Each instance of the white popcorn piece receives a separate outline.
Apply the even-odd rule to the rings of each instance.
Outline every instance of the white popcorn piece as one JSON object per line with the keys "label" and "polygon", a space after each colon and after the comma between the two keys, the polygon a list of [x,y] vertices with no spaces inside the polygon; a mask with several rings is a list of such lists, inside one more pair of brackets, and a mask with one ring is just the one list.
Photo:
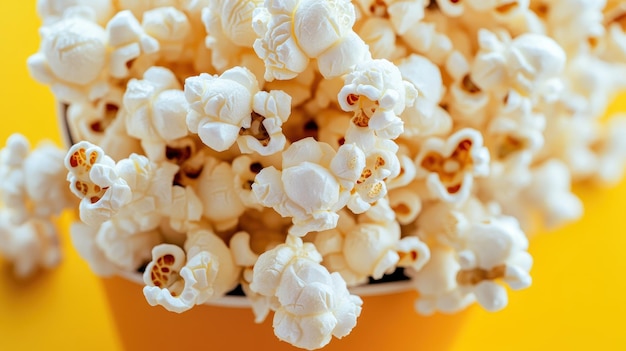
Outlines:
{"label": "white popcorn piece", "polygon": [[253,96],[259,91],[257,79],[247,68],[236,67],[226,71],[218,77],[207,74],[189,78],[185,82],[185,97],[189,104],[189,110],[186,122],[190,131],[199,135],[204,144],[217,151],[224,151],[234,144],[239,136],[241,128],[250,128],[252,123]]}
{"label": "white popcorn piece", "polygon": [[550,34],[567,52],[574,55],[585,49],[594,49],[600,39],[605,33],[603,9],[605,8],[606,0],[572,0],[568,1],[559,0],[548,2],[547,7],[546,25]]}
{"label": "white popcorn piece", "polygon": [[571,178],[570,173],[565,164],[556,159],[552,159],[532,169],[532,179],[530,184],[523,192],[523,196],[524,200],[529,207],[538,209],[542,216],[545,224],[549,229],[580,218],[583,212],[583,206],[581,200],[571,192]]}
{"label": "white popcorn piece", "polygon": [[140,139],[142,147],[150,159],[154,161],[161,161],[165,158],[164,149],[167,143],[186,136],[188,132],[186,121],[188,105],[181,87],[173,73],[166,68],[152,67],[145,72],[142,80],[131,79],[128,83],[123,99],[123,104],[125,111],[126,130],[130,136]]}
{"label": "white popcorn piece", "polygon": [[526,236],[522,231],[516,219],[512,217],[503,216],[493,218],[481,223],[473,223],[468,230],[466,237],[465,248],[458,253],[461,270],[458,273],[456,279],[462,290],[472,291],[476,296],[476,300],[486,309],[490,311],[497,311],[505,307],[508,302],[507,291],[493,280],[501,279],[515,290],[527,288],[531,283],[531,278],[528,272],[532,265],[532,257],[527,253],[528,243]]}
{"label": "white popcorn piece", "polygon": [[607,11],[604,17],[605,34],[598,44],[598,50],[602,53],[599,55],[609,61],[616,62],[623,61],[626,57],[626,26],[623,19],[626,12],[626,7],[622,4]]}
{"label": "white popcorn piece", "polygon": [[439,104],[442,98],[444,93],[442,76],[439,67],[423,56],[412,54],[402,60],[398,65],[402,78],[412,84],[417,89],[417,96],[415,102],[412,106],[406,108],[400,115],[400,117],[404,123],[404,131],[403,136],[407,137],[424,136],[434,135],[448,132],[451,128],[452,121],[448,115],[439,108]]}
{"label": "white popcorn piece", "polygon": [[253,277],[253,267],[258,259],[259,255],[252,251],[250,244],[251,235],[243,230],[234,234],[231,238],[229,245],[233,258],[237,265],[243,267],[242,276],[240,283],[246,297],[250,301],[252,310],[254,314],[256,323],[262,323],[271,311],[279,307],[276,296],[265,296],[255,292],[250,287]]}
{"label": "white popcorn piece", "polygon": [[33,150],[24,161],[23,167],[25,192],[31,205],[34,205],[31,212],[35,217],[44,218],[52,216],[57,216],[65,209],[73,206],[77,203],[71,193],[67,191],[66,180],[66,170],[62,163],[66,152],[51,144],[42,143]]}
{"label": "white popcorn piece", "polygon": [[250,153],[255,152],[264,156],[273,154],[283,150],[286,144],[286,138],[282,131],[282,124],[286,122],[289,117],[291,108],[291,97],[282,91],[273,90],[269,92],[261,91],[256,93],[253,98],[253,110],[251,116],[251,122],[249,128],[242,128],[239,133],[240,137],[236,141],[242,153]]}
{"label": "white popcorn piece", "polygon": [[83,140],[70,148],[65,159],[65,166],[69,171],[67,179],[70,183],[70,188],[75,195],[81,199],[80,206],[80,219],[88,225],[99,225],[108,220],[114,220],[126,227],[128,231],[132,231],[129,226],[141,231],[148,231],[157,227],[162,215],[160,211],[166,212],[172,201],[172,182],[178,167],[167,162],[157,166],[145,157],[133,154],[126,159],[121,160],[117,164],[98,147]]}
{"label": "white popcorn piece", "polygon": [[236,226],[239,218],[243,213],[246,208],[239,197],[234,171],[229,163],[220,161],[214,158],[207,158],[202,168],[202,172],[199,177],[197,187],[200,200],[202,204],[202,212],[204,217],[210,220],[214,227],[219,231],[230,229]]}
{"label": "white popcorn piece", "polygon": [[457,279],[457,274],[461,268],[455,257],[455,251],[439,247],[431,249],[431,256],[429,262],[419,271],[411,274],[414,285],[420,295],[415,304],[416,311],[423,315],[430,315],[437,311],[448,313],[453,313],[461,311],[475,301],[475,295],[461,291]]}
{"label": "white popcorn piece", "polygon": [[397,221],[402,225],[408,225],[414,221],[422,210],[422,202],[418,193],[409,187],[400,187],[388,191],[389,204],[394,211]]}
{"label": "white popcorn piece", "polygon": [[[361,172],[354,185],[354,190],[351,194],[347,207],[353,212],[358,214],[368,210],[372,204],[381,199],[387,194],[387,179],[393,179],[399,175],[401,169],[399,160],[397,154],[398,147],[393,141],[374,137],[375,143],[373,146],[367,148],[364,154],[365,158],[365,165],[361,168]],[[346,139],[351,141],[354,134],[347,134]]]}
{"label": "white popcorn piece", "polygon": [[420,21],[413,24],[401,37],[403,38],[406,45],[417,53],[425,56],[436,64],[438,65],[442,65],[453,49],[453,44],[451,40],[447,35],[436,28],[435,23],[424,21]]}
{"label": "white popcorn piece", "polygon": [[469,63],[465,56],[457,51],[453,51],[449,56],[445,64],[446,70],[454,80],[448,87],[448,95],[445,101],[448,106],[447,108],[454,121],[464,126],[482,129],[490,114],[489,108],[490,96],[487,92],[483,90],[471,79]]}
{"label": "white popcorn piece", "polygon": [[428,5],[430,1],[420,0],[385,0],[381,1],[371,0],[357,0],[356,2],[359,6],[361,12],[372,17],[383,18],[389,18],[390,23],[393,25],[394,32],[400,35],[404,34],[413,24],[424,18],[424,10]]}
{"label": "white popcorn piece", "polygon": [[49,25],[62,20],[62,19],[67,11],[74,11],[79,8],[83,11],[87,10],[92,12],[98,24],[105,25],[112,16],[114,12],[114,3],[110,0],[37,0],[37,4],[36,7],[38,15],[43,19],[44,25]]}
{"label": "white popcorn piece", "polygon": [[57,230],[50,220],[35,217],[29,218],[20,223],[16,223],[9,212],[4,210],[0,212],[0,254],[4,260],[11,262],[14,274],[20,278],[26,278],[33,275],[40,268],[50,269],[55,267],[60,263],[62,255]]}
{"label": "white popcorn piece", "polygon": [[254,193],[252,191],[252,185],[256,176],[261,170],[270,165],[264,160],[253,158],[248,155],[242,155],[235,158],[232,162],[232,170],[234,174],[234,182],[235,184],[234,189],[240,200],[246,207],[261,210],[262,207]]}
{"label": "white popcorn piece", "polygon": [[441,200],[448,202],[462,202],[469,197],[475,177],[488,176],[490,158],[488,149],[483,146],[483,137],[479,131],[472,129],[461,129],[445,140],[438,138],[429,138],[423,142],[423,146],[416,158],[417,172],[417,178],[425,178],[430,191]]}
{"label": "white popcorn piece", "polygon": [[[430,203],[424,206],[417,219],[417,232],[422,239],[428,242],[434,241],[441,245],[454,248],[459,248],[463,240],[464,233],[470,222],[468,216],[460,209],[451,207],[447,202],[438,201],[434,203]],[[475,203],[470,204],[475,206]]]}
{"label": "white popcorn piece", "polygon": [[342,338],[351,332],[361,311],[362,300],[358,296],[350,294],[344,281],[338,273],[331,273],[319,263],[322,258],[311,243],[303,243],[299,237],[289,236],[286,242],[261,255],[254,266],[252,282],[249,287],[257,293],[267,296],[277,296],[278,302],[273,323],[275,333],[278,338],[298,347],[305,348],[310,350],[320,348],[329,343],[332,337]]}
{"label": "white popcorn piece", "polygon": [[27,218],[27,214],[28,198],[25,189],[25,176],[24,163],[30,150],[30,146],[26,138],[20,134],[13,134],[8,139],[5,147],[0,153],[0,177],[2,181],[0,184],[0,194],[3,205],[16,210],[18,216],[14,220],[17,225]]}
{"label": "white popcorn piece", "polygon": [[108,39],[108,45],[113,48],[110,57],[109,67],[111,76],[115,78],[126,78],[130,73],[128,69],[129,63],[143,54],[154,54],[160,50],[160,46],[158,40],[147,34],[130,10],[126,10],[117,13],[107,24],[106,28]]}
{"label": "white popcorn piece", "polygon": [[185,45],[188,40],[192,30],[190,21],[185,13],[173,7],[162,7],[144,12],[141,25],[146,34],[158,41],[159,45],[159,56],[166,61],[172,62],[182,58],[185,49]]}
{"label": "white popcorn piece", "polygon": [[148,265],[144,273],[144,295],[151,306],[161,305],[169,311],[181,313],[207,301],[222,296],[235,287],[238,281],[240,270],[235,264],[228,248],[225,243],[210,230],[201,229],[190,232],[185,243],[185,251],[176,245],[162,244],[154,247],[152,254],[153,259]]}
{"label": "white popcorn piece", "polygon": [[95,244],[104,256],[108,262],[114,262],[117,269],[124,271],[131,272],[135,271],[139,268],[146,262],[150,260],[150,253],[152,248],[162,242],[161,236],[158,230],[154,229],[144,231],[132,227],[128,228],[118,220],[109,220],[104,222],[99,226],[95,235]]}
{"label": "white popcorn piece", "polygon": [[372,60],[357,64],[353,71],[346,76],[344,86],[340,91],[337,98],[341,108],[345,111],[354,111],[352,122],[355,127],[366,127],[375,132],[378,137],[389,139],[396,139],[403,131],[403,123],[399,116],[407,106],[412,106],[417,95],[415,87],[408,82],[403,80],[399,69],[392,63],[384,59]]}
{"label": "white popcorn piece", "polygon": [[181,233],[187,233],[193,226],[193,225],[201,220],[203,211],[203,206],[202,201],[191,186],[181,187],[183,186],[174,186],[172,189],[172,202],[169,210],[167,214],[169,218],[169,223],[171,228]]}
{"label": "white popcorn piece", "polygon": [[399,225],[394,218],[373,220],[366,217],[360,217],[358,224],[351,218],[349,213],[343,212],[340,216],[340,220],[337,228],[317,233],[314,242],[323,255],[324,260],[323,264],[330,270],[339,273],[350,287],[367,282],[368,276],[378,280],[385,274],[391,273],[399,266],[405,267],[411,266],[418,270],[429,260],[429,248],[416,237],[406,237],[401,239]]}
{"label": "white popcorn piece", "polygon": [[337,211],[346,205],[352,189],[360,174],[365,162],[363,152],[356,147],[345,145],[336,152],[327,144],[317,142],[310,137],[296,142],[283,152],[282,172],[271,166],[260,171],[252,185],[252,190],[262,204],[267,207],[272,207],[283,216],[292,217],[293,225],[289,230],[290,234],[302,236],[309,232],[330,229],[336,226],[338,218]]}
{"label": "white popcorn piece", "polygon": [[478,32],[480,49],[471,67],[471,78],[481,89],[489,91],[505,91],[511,88],[516,90],[524,96],[538,96],[545,95],[545,98],[553,99],[558,92],[560,83],[558,76],[564,69],[566,60],[566,55],[562,48],[552,39],[544,35],[529,33],[521,35],[512,40],[505,36],[499,37],[485,29]]}
{"label": "white popcorn piece", "polygon": [[262,6],[263,0],[247,0],[243,1],[227,0],[210,1],[208,6],[202,10],[202,21],[208,34],[205,41],[206,45],[211,51],[213,65],[219,71],[223,71],[238,64],[243,53],[250,51],[257,37],[253,27],[253,14],[255,9]]}
{"label": "white popcorn piece", "polygon": [[40,82],[49,85],[58,100],[66,103],[88,101],[93,101],[105,95],[109,88],[108,84],[105,79],[105,71],[107,67],[107,36],[106,31],[81,13],[77,13],[51,25],[40,29],[42,40],[39,52],[28,58],[28,66],[31,76]]}
{"label": "white popcorn piece", "polygon": [[356,32],[368,46],[373,59],[380,59],[385,58],[391,60],[406,56],[406,50],[400,43],[396,42],[396,33],[392,24],[389,20],[377,17],[371,17],[362,22],[356,31]]}
{"label": "white popcorn piece", "polygon": [[[265,0],[264,6],[254,9],[252,25],[258,37],[253,46],[256,53],[266,63],[265,79],[269,81],[276,79],[291,79],[306,69],[310,59],[317,58],[320,71],[325,78],[337,77],[344,74],[360,61],[371,57],[363,40],[351,30],[355,20],[354,6],[347,0],[327,0],[323,1],[303,0],[290,2],[282,0]],[[311,31],[311,27],[318,29]]]}
{"label": "white popcorn piece", "polygon": [[[70,148],[65,159],[65,166],[69,171],[67,179],[70,183],[70,190],[81,200],[80,207],[80,216],[82,221],[90,225],[98,225],[108,219],[123,206],[129,203],[132,198],[132,191],[126,182],[120,178],[115,169],[115,161],[106,155],[102,149],[88,142],[83,141],[76,144]],[[95,170],[92,177],[92,170]]]}
{"label": "white popcorn piece", "polygon": [[[311,87],[314,86],[318,76],[315,66],[309,65],[307,69],[296,77],[289,80],[275,80],[270,82],[266,82],[263,86],[266,91],[273,90],[279,90],[284,92],[291,97],[291,107],[295,108],[306,103],[311,103],[310,100],[313,94]],[[321,80],[319,83],[327,82],[327,80]],[[259,76],[255,70],[255,75],[257,75],[257,80]],[[264,71],[264,66],[262,63],[261,65]],[[337,81],[341,81],[339,78]],[[261,74],[262,79],[263,74]],[[331,93],[332,98],[334,98]]]}
{"label": "white popcorn piece", "polygon": [[108,128],[121,113],[123,90],[113,86],[106,95],[96,101],[92,102],[87,101],[72,103],[64,110],[68,128],[69,136],[73,140],[85,140],[99,145],[104,137],[104,135]]}

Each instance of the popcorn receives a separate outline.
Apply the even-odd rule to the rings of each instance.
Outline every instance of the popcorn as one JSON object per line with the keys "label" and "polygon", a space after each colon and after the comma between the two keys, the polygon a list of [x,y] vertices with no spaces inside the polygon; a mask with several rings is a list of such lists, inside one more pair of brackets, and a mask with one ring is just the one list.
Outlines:
{"label": "popcorn", "polygon": [[[354,6],[347,0],[332,0],[324,1],[302,0],[295,2],[289,2],[282,0],[266,0],[263,6],[254,10],[252,25],[258,37],[253,46],[258,56],[264,61],[266,69],[264,78],[269,81],[276,79],[290,79],[295,77],[306,69],[310,59],[317,59],[318,67],[324,78],[331,78],[345,74],[360,61],[367,60],[370,55],[362,39],[351,30],[355,20]],[[312,26],[318,30],[312,31],[308,28]]]}
{"label": "popcorn", "polygon": [[319,264],[321,257],[312,244],[303,242],[299,237],[289,236],[286,242],[260,256],[254,266],[252,282],[249,287],[254,291],[265,296],[277,296],[279,305],[276,309],[273,324],[275,333],[279,339],[286,341],[295,346],[311,350],[323,347],[330,342],[332,336],[339,338],[346,336],[356,324],[356,318],[360,315],[362,302],[360,298],[349,293],[343,280],[338,273],[331,273]]}
{"label": "popcorn", "polygon": [[160,57],[167,61],[175,61],[181,58],[185,49],[186,41],[191,32],[191,24],[185,13],[173,7],[162,7],[147,11],[143,14],[142,26],[146,34],[158,41],[159,45],[159,53]]}
{"label": "popcorn", "polygon": [[[293,225],[289,230],[290,234],[302,236],[311,231],[317,231],[335,228],[338,218],[337,211],[346,205],[352,188],[357,180],[365,163],[363,152],[356,147],[345,144],[335,153],[329,145],[317,142],[310,138],[305,138],[291,145],[283,154],[282,172],[273,167],[264,168],[255,178],[252,190],[264,206],[274,208],[280,215],[292,217]],[[302,188],[301,184],[307,185]]]}
{"label": "popcorn", "polygon": [[238,219],[243,213],[246,208],[240,199],[236,190],[236,184],[234,180],[235,175],[230,164],[213,158],[208,158],[202,168],[202,172],[198,180],[198,192],[202,206],[202,212],[205,218],[209,219],[218,231],[230,229],[237,225]]}
{"label": "popcorn", "polygon": [[78,6],[82,11],[86,10],[91,11],[96,18],[98,24],[103,25],[113,16],[114,6],[111,0],[37,0],[37,14],[44,19],[44,25],[48,25],[56,22],[62,19],[64,15],[67,11],[75,11]]}
{"label": "popcorn", "polygon": [[495,34],[483,29],[479,33],[479,43],[481,49],[472,65],[471,74],[472,79],[481,89],[493,91],[500,90],[504,87],[510,86],[524,96],[528,96],[532,94],[543,93],[547,99],[557,93],[559,88],[559,83],[556,77],[563,71],[566,59],[565,52],[554,40],[546,36],[530,33],[519,36],[512,41],[504,36],[501,41]]}
{"label": "popcorn", "polygon": [[61,260],[61,250],[56,228],[51,221],[34,217],[26,220],[21,223],[15,223],[8,212],[2,211],[0,214],[0,255],[13,264],[13,271],[16,276],[21,278],[25,278],[34,274],[39,267],[49,269],[57,266]]}
{"label": "popcorn", "polygon": [[234,144],[240,134],[240,130],[250,128],[252,123],[252,111],[253,97],[259,90],[257,80],[249,70],[239,67],[225,71],[220,77],[203,74],[197,77],[188,78],[185,83],[185,95],[190,107],[187,116],[187,125],[190,131],[199,135],[204,144],[217,151],[224,151]]}
{"label": "popcorn", "polygon": [[142,147],[152,160],[161,161],[165,156],[163,151],[166,143],[186,136],[188,132],[186,123],[187,105],[183,92],[174,74],[166,69],[157,67],[153,67],[145,72],[143,80],[130,79],[123,99],[123,104],[126,111],[126,129],[129,135],[141,140]]}
{"label": "popcorn", "polygon": [[314,242],[319,249],[324,258],[324,264],[329,270],[339,272],[349,286],[352,286],[366,282],[368,277],[379,280],[384,274],[391,273],[399,266],[405,267],[411,266],[418,271],[428,260],[430,254],[427,246],[416,237],[400,238],[400,225],[394,220],[373,220],[367,217],[367,212],[364,217],[359,217],[359,223],[355,222],[347,212],[341,212],[338,228],[317,233]]}
{"label": "popcorn", "polygon": [[224,151],[237,142],[242,152],[249,152],[256,151],[263,155],[268,155],[282,150],[286,141],[279,127],[289,118],[289,110],[290,96],[279,90],[267,92],[259,91],[257,80],[248,69],[237,67],[224,72],[221,76],[215,77],[205,74],[187,79],[185,85],[185,96],[191,108],[187,115],[187,125],[192,133],[197,133],[206,145],[217,151]]}
{"label": "popcorn", "polygon": [[489,152],[483,145],[482,135],[478,131],[471,129],[463,129],[453,134],[446,140],[435,138],[430,138],[425,141],[419,155],[416,157],[417,177],[426,179],[429,191],[442,200],[449,202],[462,202],[469,197],[474,177],[487,176],[489,171]]}
{"label": "popcorn", "polygon": [[158,41],[146,33],[139,22],[130,11],[122,11],[115,15],[107,24],[108,44],[114,48],[110,60],[111,76],[117,78],[125,78],[129,76],[128,66],[131,61],[136,59],[143,54],[152,54],[160,51],[160,45]]}
{"label": "popcorn", "polygon": [[72,145],[65,159],[65,166],[69,171],[67,179],[70,183],[70,189],[80,200],[80,219],[88,225],[99,225],[108,220],[116,220],[126,226],[145,231],[156,228],[161,218],[161,214],[156,209],[166,210],[166,207],[171,205],[172,187],[171,182],[178,167],[170,164],[164,164],[159,168],[143,156],[133,154],[127,159],[121,160],[117,164],[98,147],[85,141]]}
{"label": "popcorn", "polygon": [[352,123],[357,127],[366,127],[375,132],[378,137],[389,139],[396,139],[403,131],[402,121],[399,116],[406,107],[412,105],[417,93],[413,85],[403,80],[398,68],[387,60],[372,60],[357,65],[351,73],[346,76],[344,87],[339,91],[338,101],[343,111],[355,111]]}
{"label": "popcorn", "polygon": [[49,85],[62,106],[71,146],[61,165],[62,152],[45,145],[30,152],[26,139],[12,136],[0,156],[0,252],[14,263],[17,274],[30,274],[37,266],[52,267],[60,256],[51,219],[73,203],[63,179],[79,200],[80,221],[71,226],[72,243],[97,274],[131,276],[143,271],[146,301],[178,313],[219,298],[240,285],[259,323],[272,312],[275,335],[299,348],[316,349],[351,332],[361,311],[362,301],[347,288],[403,273],[420,295],[415,304],[418,314],[455,313],[475,302],[492,312],[508,305],[508,291],[529,287],[531,262],[525,230],[538,217],[550,228],[582,216],[582,202],[570,191],[574,181],[614,182],[622,177],[626,161],[623,115],[605,121],[599,117],[619,91],[626,89],[625,8],[616,1],[560,0],[375,0],[191,0],[127,1],[38,0],[38,10],[43,18],[41,49],[28,60],[29,71],[39,81]]}
{"label": "popcorn", "polygon": [[185,244],[185,252],[178,246],[167,244],[155,246],[152,252],[152,260],[146,268],[143,277],[145,285],[144,294],[149,304],[153,306],[158,304],[170,311],[181,313],[196,305],[221,296],[236,286],[239,272],[234,263],[230,251],[224,242],[212,232],[208,230],[197,230],[188,233],[188,238]]}
{"label": "popcorn", "polygon": [[206,28],[208,35],[206,38],[206,46],[211,49],[213,65],[220,71],[230,68],[240,63],[242,56],[245,52],[250,51],[253,44],[257,37],[252,25],[253,21],[253,14],[256,8],[262,7],[263,0],[247,0],[243,2],[230,0],[211,1],[208,7],[204,8],[202,12],[202,20]]}
{"label": "popcorn", "polygon": [[431,251],[431,257],[428,263],[418,272],[413,275],[413,280],[416,289],[420,295],[415,304],[415,307],[418,312],[425,315],[430,315],[438,310],[447,313],[455,313],[465,308],[476,300],[473,294],[463,293],[459,288],[456,277],[460,267],[454,256],[454,251],[448,249],[438,248]]}
{"label": "popcorn", "polygon": [[93,101],[105,95],[108,89],[108,83],[102,78],[107,64],[107,35],[105,30],[82,13],[75,13],[49,26],[41,28],[42,43],[39,52],[28,58],[28,66],[30,73],[34,78],[42,83],[50,85],[57,99],[63,102],[80,102],[85,100]]}
{"label": "popcorn", "polygon": [[0,152],[0,255],[13,264],[13,270],[16,276],[23,278],[33,275],[39,268],[53,268],[59,264],[62,256],[58,235],[53,220],[65,209],[75,205],[72,196],[62,184],[65,184],[65,170],[61,163],[65,153],[50,143],[42,143],[31,151],[29,142],[23,135],[15,133],[8,138],[5,146]]}

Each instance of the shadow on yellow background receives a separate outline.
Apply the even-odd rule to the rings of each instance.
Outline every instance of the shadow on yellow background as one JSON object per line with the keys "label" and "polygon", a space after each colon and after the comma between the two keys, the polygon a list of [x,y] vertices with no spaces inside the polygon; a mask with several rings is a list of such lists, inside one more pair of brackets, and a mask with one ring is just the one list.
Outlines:
{"label": "shadow on yellow background", "polygon": [[[474,307],[463,313],[452,316],[419,317],[413,311],[414,293],[365,298],[363,313],[354,332],[343,340],[331,342],[329,350],[526,350],[530,349],[563,350],[626,350],[626,334],[624,329],[626,278],[626,180],[611,189],[581,185],[575,189],[585,202],[586,212],[583,220],[554,232],[537,235],[531,240],[531,251],[536,261],[532,271],[534,283],[530,289],[510,294],[509,306],[504,311],[493,314]],[[0,350],[86,350],[193,349],[244,349],[244,345],[273,350],[291,349],[275,339],[271,329],[271,319],[257,326],[250,310],[201,306],[181,315],[172,314],[159,307],[149,307],[143,298],[140,286],[117,278],[101,279],[93,275],[71,246],[65,231],[62,236],[65,259],[58,269],[40,274],[26,282],[13,278],[8,264],[0,260]],[[28,56],[37,50],[39,39],[37,32],[39,23],[35,15],[35,1],[0,1],[0,101],[2,121],[0,144],[13,132],[20,131],[34,143],[47,137],[60,144],[60,134],[56,125],[54,100],[47,88],[36,83],[28,76],[25,63]],[[626,95],[622,95],[611,111],[626,111]],[[67,215],[61,221],[65,229],[70,219]]]}

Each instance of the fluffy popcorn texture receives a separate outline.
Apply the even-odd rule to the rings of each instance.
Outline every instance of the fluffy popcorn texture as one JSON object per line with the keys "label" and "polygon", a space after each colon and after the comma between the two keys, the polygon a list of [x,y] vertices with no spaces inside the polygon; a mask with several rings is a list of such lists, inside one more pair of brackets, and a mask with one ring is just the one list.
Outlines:
{"label": "fluffy popcorn texture", "polygon": [[482,133],[472,129],[463,129],[453,134],[445,141],[438,138],[430,138],[426,140],[420,153],[416,158],[417,172],[417,178],[425,178],[430,191],[441,200],[449,202],[463,202],[469,195],[475,176],[479,177],[488,175],[490,158],[488,149],[483,146]]}
{"label": "fluffy popcorn texture", "polygon": [[343,75],[358,62],[369,57],[367,47],[360,38],[351,30],[355,20],[354,6],[347,0],[327,0],[323,1],[307,0],[296,1],[266,0],[263,6],[255,9],[253,17],[253,27],[259,38],[254,41],[254,48],[259,57],[264,60],[266,68],[265,79],[269,81],[276,79],[291,79],[306,69],[310,59],[316,58],[321,73],[327,78]]}
{"label": "fluffy popcorn texture", "polygon": [[41,29],[42,42],[39,52],[29,57],[28,62],[29,71],[34,78],[42,83],[50,85],[57,98],[63,102],[79,102],[83,100],[94,100],[104,95],[108,89],[108,84],[101,78],[107,65],[107,39],[106,30],[82,15],[75,14]]}
{"label": "fluffy popcorn texture", "polygon": [[186,121],[190,131],[197,134],[206,145],[217,151],[224,151],[235,143],[242,128],[250,128],[252,121],[252,112],[253,96],[259,91],[257,79],[247,68],[237,67],[225,72],[218,77],[205,74],[195,77],[188,78],[185,82],[185,97],[189,104],[189,110]]}
{"label": "fluffy popcorn texture", "polygon": [[310,350],[320,348],[329,343],[332,337],[342,338],[351,332],[361,311],[362,300],[348,291],[345,282],[338,273],[331,273],[320,264],[321,256],[311,243],[303,243],[299,237],[289,236],[286,242],[262,254],[254,266],[253,276],[250,288],[257,293],[267,296],[277,296],[278,306],[275,311],[273,326],[277,337],[296,346]]}
{"label": "fluffy popcorn texture", "polygon": [[51,24],[60,20],[61,20],[65,12],[69,10],[71,11],[80,8],[83,10],[92,11],[98,23],[101,25],[105,24],[113,15],[115,9],[112,0],[37,0],[37,12],[39,16],[43,18],[45,25]]}
{"label": "fluffy popcorn texture", "polygon": [[208,34],[206,38],[206,46],[211,49],[212,59],[213,64],[220,72],[241,62],[242,55],[253,50],[250,49],[257,38],[252,25],[254,11],[263,4],[263,0],[248,0],[244,1],[228,0],[210,1],[208,8],[204,8],[202,12],[202,20]]}
{"label": "fluffy popcorn texture", "polygon": [[142,80],[131,79],[128,83],[122,102],[126,112],[126,129],[129,135],[141,140],[142,146],[151,159],[158,160],[165,157],[164,152],[166,143],[186,136],[188,132],[186,123],[187,103],[183,92],[176,78],[172,72],[164,68],[153,67],[146,71]]}
{"label": "fluffy popcorn texture", "polygon": [[27,139],[22,134],[13,134],[7,139],[5,147],[0,150],[0,255],[13,264],[13,269],[16,276],[24,278],[32,275],[40,268],[53,268],[60,262],[61,256],[59,238],[53,221],[65,209],[76,205],[67,187],[58,185],[65,183],[65,172],[62,163],[64,152],[50,143],[42,143],[32,150]]}
{"label": "fluffy popcorn texture", "polygon": [[531,279],[528,273],[532,264],[532,257],[527,253],[528,241],[515,218],[511,217],[496,217],[481,223],[473,224],[466,234],[465,248],[459,252],[459,259],[461,269],[457,275],[457,280],[462,289],[472,291],[475,295],[478,302],[486,309],[490,311],[496,311],[506,307],[508,300],[506,290],[493,280],[502,279],[514,290],[526,288],[531,285]]}
{"label": "fluffy popcorn texture", "polygon": [[311,138],[305,138],[291,145],[283,154],[282,172],[273,167],[264,168],[256,177],[252,189],[255,194],[262,204],[267,207],[272,207],[283,216],[292,217],[293,225],[289,230],[290,234],[302,236],[311,231],[316,231],[334,228],[337,224],[338,216],[336,212],[346,205],[352,188],[358,178],[364,162],[364,154],[357,148],[345,144],[337,153],[327,144],[317,142]]}
{"label": "fluffy popcorn texture", "polygon": [[344,87],[339,91],[338,101],[343,111],[354,111],[353,124],[358,127],[366,127],[374,131],[380,138],[395,139],[403,132],[403,125],[399,116],[407,106],[412,106],[417,93],[413,85],[403,80],[399,69],[389,61],[383,59],[366,61],[358,64],[351,73],[346,76]]}
{"label": "fluffy popcorn texture", "polygon": [[33,78],[50,86],[62,108],[73,144],[64,161],[71,192],[67,192],[59,150],[42,146],[31,152],[25,139],[11,138],[0,156],[0,250],[24,274],[56,262],[58,249],[49,220],[78,198],[81,221],[71,226],[72,243],[98,275],[134,274],[145,266],[146,300],[178,312],[220,297],[240,283],[259,323],[273,312],[276,336],[296,346],[314,350],[351,331],[361,310],[361,300],[345,288],[381,278],[390,273],[405,274],[419,294],[416,306],[418,313],[457,312],[475,302],[493,312],[507,305],[507,291],[529,287],[531,261],[525,232],[537,218],[550,228],[581,217],[583,205],[570,189],[577,181],[614,182],[623,176],[626,159],[623,117],[599,118],[619,91],[626,89],[626,41],[625,8],[616,1],[566,0],[351,0],[39,0],[37,9],[43,20],[41,49],[27,60]]}
{"label": "fluffy popcorn texture", "polygon": [[145,12],[143,16],[142,27],[147,35],[157,40],[159,44],[159,54],[165,61],[174,61],[180,58],[183,54],[186,42],[191,30],[191,24],[185,13],[173,7],[161,7]]}
{"label": "fluffy popcorn texture", "polygon": [[185,247],[185,251],[176,245],[166,244],[155,246],[152,252],[152,260],[146,268],[143,277],[145,285],[144,294],[150,305],[161,305],[168,310],[179,313],[186,311],[196,305],[221,296],[235,287],[238,281],[239,273],[239,268],[236,266],[230,251],[224,242],[211,231],[202,229],[189,232]]}
{"label": "fluffy popcorn texture", "polygon": [[501,90],[505,87],[510,86],[524,95],[538,95],[542,93],[548,97],[559,89],[556,77],[565,69],[566,55],[562,48],[552,39],[544,35],[530,33],[519,36],[512,40],[505,37],[503,41],[499,40],[496,35],[486,30],[480,30],[479,39],[480,49],[472,66],[471,73],[472,79],[481,89],[493,91]]}
{"label": "fluffy popcorn texture", "polygon": [[411,266],[418,271],[428,260],[430,255],[428,247],[416,237],[410,237],[400,238],[400,226],[395,220],[374,221],[364,216],[360,216],[361,221],[357,223],[352,219],[349,213],[341,212],[337,228],[317,233],[314,242],[324,259],[324,264],[329,270],[339,272],[349,286],[353,286],[366,282],[368,277],[379,279],[385,274],[393,272],[397,266]]}
{"label": "fluffy popcorn texture", "polygon": [[158,166],[150,161],[144,156],[133,154],[117,163],[107,156],[102,149],[90,143],[84,141],[74,145],[69,151],[65,159],[65,165],[69,172],[67,176],[72,192],[81,199],[80,208],[80,219],[88,225],[99,225],[108,220],[115,220],[121,225],[143,231],[151,230],[157,227],[161,219],[161,210],[165,214],[172,201],[172,180],[179,167],[168,163]]}
{"label": "fluffy popcorn texture", "polygon": [[430,315],[437,311],[452,313],[460,311],[475,301],[475,297],[470,294],[465,294],[460,291],[456,278],[457,273],[461,268],[454,256],[454,251],[440,248],[431,251],[431,257],[428,263],[418,272],[413,275],[413,280],[416,289],[420,295],[416,302],[415,307],[418,312],[425,315]]}

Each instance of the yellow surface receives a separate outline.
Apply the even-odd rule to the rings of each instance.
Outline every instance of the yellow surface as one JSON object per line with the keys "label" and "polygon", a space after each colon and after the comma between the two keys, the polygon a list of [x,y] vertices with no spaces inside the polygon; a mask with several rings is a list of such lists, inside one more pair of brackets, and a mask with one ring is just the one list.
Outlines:
{"label": "yellow surface", "polygon": [[[532,349],[561,350],[626,350],[625,316],[626,266],[626,181],[617,187],[606,189],[580,187],[577,191],[585,201],[586,213],[583,220],[556,232],[538,234],[531,242],[531,252],[535,258],[533,272],[534,284],[529,290],[511,293],[509,306],[502,312],[492,314],[475,307],[455,316],[418,317],[412,310],[414,295],[410,293],[365,299],[364,311],[353,334],[340,341],[334,340],[328,350],[527,350]],[[226,350],[250,349],[250,345],[267,350],[292,349],[274,340],[270,322],[255,326],[250,310],[228,309],[202,306],[182,315],[169,313],[160,308],[151,308],[144,301],[140,287],[119,279],[99,279],[92,274],[70,245],[68,234],[62,236],[65,259],[58,269],[41,274],[28,281],[18,281],[12,277],[9,265],[0,260],[0,350],[134,350],[152,348],[201,349]],[[0,5],[0,101],[1,111],[0,146],[11,132],[20,131],[34,142],[48,137],[60,143],[59,131],[56,126],[53,99],[47,88],[36,83],[28,75],[24,61],[38,48],[37,19],[35,15],[35,0],[19,1],[1,0]],[[626,110],[626,94],[612,109]]]}

